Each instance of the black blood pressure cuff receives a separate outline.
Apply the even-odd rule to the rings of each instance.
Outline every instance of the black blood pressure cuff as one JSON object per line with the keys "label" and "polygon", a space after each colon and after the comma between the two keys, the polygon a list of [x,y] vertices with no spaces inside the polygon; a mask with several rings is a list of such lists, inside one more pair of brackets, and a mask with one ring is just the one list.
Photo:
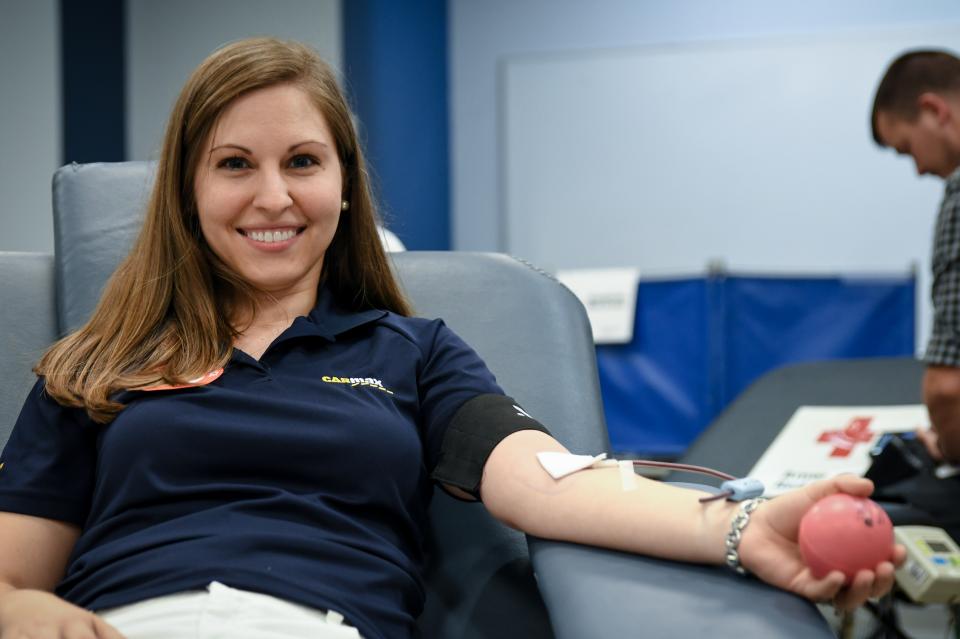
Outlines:
{"label": "black blood pressure cuff", "polygon": [[454,415],[443,438],[437,464],[430,476],[436,481],[459,488],[479,499],[479,488],[485,463],[495,447],[510,434],[523,430],[536,430],[549,434],[545,427],[526,413],[515,400],[507,396],[496,394],[483,394],[468,400]]}

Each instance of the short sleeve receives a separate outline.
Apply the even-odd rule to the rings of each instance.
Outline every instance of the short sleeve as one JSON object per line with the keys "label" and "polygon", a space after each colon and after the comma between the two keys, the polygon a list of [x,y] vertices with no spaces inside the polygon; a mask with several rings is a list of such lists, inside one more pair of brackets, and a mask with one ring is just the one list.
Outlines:
{"label": "short sleeve", "polygon": [[95,478],[97,425],[91,421],[81,409],[64,407],[46,395],[43,379],[37,381],[26,400],[8,441],[0,457],[0,511],[12,512],[68,522],[83,527],[88,514]]}
{"label": "short sleeve", "polygon": [[477,396],[487,394],[504,394],[495,378],[478,354],[439,319],[432,324],[433,332],[418,379],[418,387],[423,434],[428,472],[432,472],[438,461],[444,435],[454,415],[467,401]]}

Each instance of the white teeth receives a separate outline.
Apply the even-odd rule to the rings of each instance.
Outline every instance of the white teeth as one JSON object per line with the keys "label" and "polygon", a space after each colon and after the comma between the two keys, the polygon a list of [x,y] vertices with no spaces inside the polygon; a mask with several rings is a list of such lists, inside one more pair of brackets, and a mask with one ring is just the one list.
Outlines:
{"label": "white teeth", "polygon": [[251,231],[247,232],[247,236],[252,239],[259,242],[270,243],[280,242],[288,240],[294,236],[296,232],[292,230],[287,230],[283,231]]}

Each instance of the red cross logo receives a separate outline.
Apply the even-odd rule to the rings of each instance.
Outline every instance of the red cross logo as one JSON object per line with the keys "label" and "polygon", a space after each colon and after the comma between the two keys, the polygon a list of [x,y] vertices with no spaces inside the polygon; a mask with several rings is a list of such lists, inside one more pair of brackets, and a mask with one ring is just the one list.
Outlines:
{"label": "red cross logo", "polygon": [[856,444],[869,442],[875,434],[869,430],[869,425],[873,418],[869,417],[856,417],[842,430],[825,431],[818,437],[817,442],[830,444],[833,448],[828,456],[832,457],[848,457]]}

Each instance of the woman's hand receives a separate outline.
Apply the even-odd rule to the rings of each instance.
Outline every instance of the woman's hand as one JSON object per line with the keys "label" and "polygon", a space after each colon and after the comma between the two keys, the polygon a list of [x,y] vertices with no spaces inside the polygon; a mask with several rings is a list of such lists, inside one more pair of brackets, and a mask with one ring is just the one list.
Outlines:
{"label": "woman's hand", "polygon": [[905,560],[905,548],[895,545],[892,561],[881,562],[872,570],[861,570],[855,576],[851,584],[844,586],[845,576],[839,571],[832,571],[822,579],[816,579],[802,560],[798,544],[799,523],[803,516],[819,499],[840,492],[860,497],[868,497],[874,488],[871,481],[851,475],[842,475],[832,479],[820,481],[782,495],[760,505],[752,515],[750,524],[745,528],[739,550],[742,564],[749,571],[764,581],[817,602],[831,601],[839,610],[852,610],[860,606],[869,598],[878,597],[889,591],[894,584],[894,569]]}
{"label": "woman's hand", "polygon": [[124,639],[123,635],[95,614],[71,604],[50,593],[38,590],[10,590],[0,596],[0,639],[14,638],[21,639]]}

